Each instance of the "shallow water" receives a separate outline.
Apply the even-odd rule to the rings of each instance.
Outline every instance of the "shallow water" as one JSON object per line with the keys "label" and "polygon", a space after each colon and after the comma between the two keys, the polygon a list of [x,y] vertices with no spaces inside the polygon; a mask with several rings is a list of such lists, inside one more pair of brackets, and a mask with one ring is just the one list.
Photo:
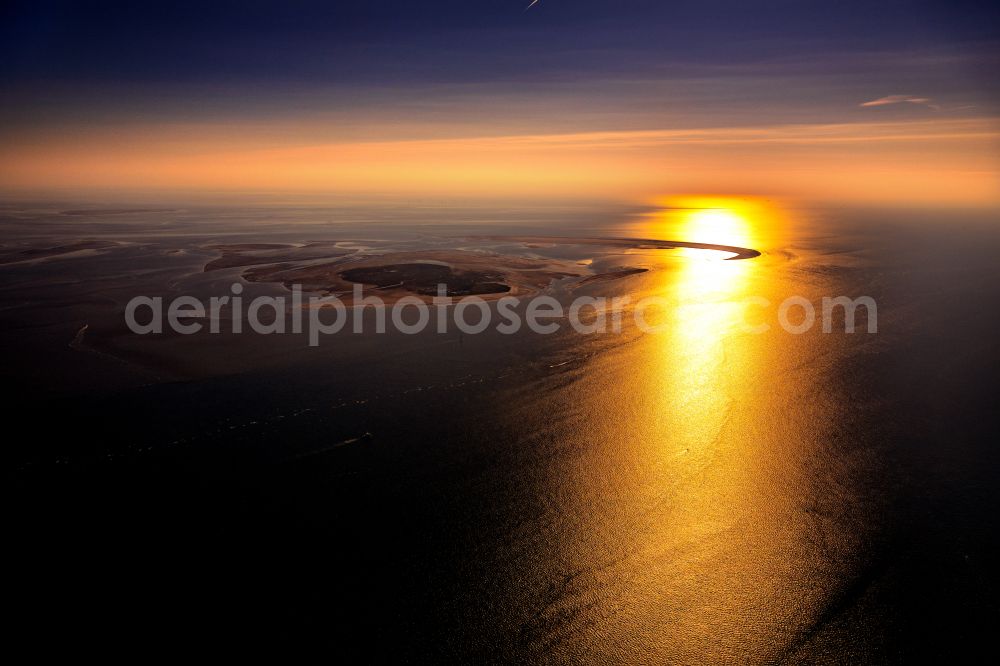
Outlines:
{"label": "shallow water", "polygon": [[[110,626],[138,649],[154,651],[159,642],[233,650],[321,651],[332,657],[665,663],[892,662],[972,652],[986,641],[996,608],[996,455],[991,447],[998,365],[998,220],[992,214],[804,209],[752,211],[706,219],[676,210],[448,206],[159,210],[62,215],[58,206],[10,205],[3,212],[4,253],[86,239],[111,240],[122,245],[1,266],[0,315],[11,431],[31,432],[6,448],[22,581],[15,597],[25,613],[83,642],[98,641],[93,626]],[[465,247],[471,235],[643,238],[737,245],[762,251],[759,258],[728,262],[705,252],[561,244],[547,249],[500,240],[492,249],[651,270],[577,291],[560,282],[551,292],[563,300],[580,293],[661,297],[662,307],[647,314],[660,330],[643,333],[628,316],[621,334],[501,334],[342,335],[310,349],[302,336],[131,336],[121,323],[124,303],[135,294],[208,296],[226,290],[242,268],[203,273],[214,243],[337,241],[367,248]],[[879,332],[844,333],[842,321],[795,336],[778,325],[777,305],[789,297],[874,297]],[[279,285],[254,284],[246,293],[284,293]],[[771,325],[767,333],[749,333],[746,323]],[[97,597],[110,609],[90,612]]]}

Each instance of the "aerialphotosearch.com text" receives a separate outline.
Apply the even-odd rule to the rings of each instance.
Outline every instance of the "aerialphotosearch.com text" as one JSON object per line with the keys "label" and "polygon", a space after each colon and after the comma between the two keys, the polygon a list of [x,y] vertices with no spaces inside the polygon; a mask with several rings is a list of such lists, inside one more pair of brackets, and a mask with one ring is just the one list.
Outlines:
{"label": "aerialphotosearch.com text", "polygon": [[[338,295],[305,297],[300,286],[293,286],[290,296],[261,295],[247,300],[242,283],[233,283],[228,294],[210,297],[206,303],[193,296],[181,296],[165,301],[164,297],[137,296],[126,303],[125,322],[131,332],[140,335],[162,334],[167,330],[184,335],[208,333],[307,334],[310,346],[318,346],[323,337],[343,332],[384,334],[391,329],[410,336],[429,330],[440,333],[456,330],[473,336],[491,329],[510,336],[526,328],[539,335],[554,334],[567,324],[579,334],[621,333],[628,318],[644,333],[658,333],[665,329],[661,314],[665,308],[678,307],[676,302],[662,296],[649,296],[635,301],[631,296],[599,297],[578,295],[567,304],[550,295],[537,295],[522,299],[509,295],[490,301],[476,295],[454,299],[442,283],[431,301],[410,295],[388,303],[376,295],[365,295],[362,285],[356,285],[347,304]],[[774,313],[774,323],[786,332],[797,335],[813,331],[855,333],[860,319],[869,335],[877,332],[877,303],[870,297],[823,297],[818,305],[803,296],[792,296],[776,304],[761,296],[743,299],[741,330],[757,335],[773,329],[767,313]],[[373,323],[364,317],[367,310],[373,310]],[[764,316],[751,317],[748,313],[756,309]]]}

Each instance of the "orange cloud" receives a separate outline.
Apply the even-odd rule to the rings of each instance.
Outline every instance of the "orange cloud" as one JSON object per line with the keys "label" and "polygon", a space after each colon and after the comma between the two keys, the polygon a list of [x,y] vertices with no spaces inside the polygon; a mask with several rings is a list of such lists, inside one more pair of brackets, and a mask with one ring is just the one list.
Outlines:
{"label": "orange cloud", "polygon": [[909,96],[905,95],[890,95],[881,98],[861,103],[859,107],[874,107],[905,103],[922,105],[935,110],[939,110],[939,107],[933,104],[931,98]]}

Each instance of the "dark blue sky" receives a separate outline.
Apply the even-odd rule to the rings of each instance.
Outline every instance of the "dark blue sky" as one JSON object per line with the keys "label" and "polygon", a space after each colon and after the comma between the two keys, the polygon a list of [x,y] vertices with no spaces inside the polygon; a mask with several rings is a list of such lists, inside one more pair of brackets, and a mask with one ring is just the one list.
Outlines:
{"label": "dark blue sky", "polygon": [[4,4],[0,42],[2,75],[8,84],[98,83],[103,84],[156,83],[270,84],[336,82],[455,82],[536,79],[621,72],[644,72],[678,63],[725,64],[801,57],[819,53],[921,50],[944,48],[996,52],[1000,3],[983,1],[897,0],[870,1],[758,0],[543,0],[526,13],[526,0],[368,0],[352,2],[56,2],[36,0]]}

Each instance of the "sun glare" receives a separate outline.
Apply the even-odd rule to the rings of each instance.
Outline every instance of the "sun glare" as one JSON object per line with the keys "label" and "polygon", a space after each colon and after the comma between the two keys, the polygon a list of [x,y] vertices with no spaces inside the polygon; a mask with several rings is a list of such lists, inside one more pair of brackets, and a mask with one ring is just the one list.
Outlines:
{"label": "sun glare", "polygon": [[[769,201],[747,197],[725,196],[677,196],[655,200],[656,209],[644,215],[638,230],[643,237],[732,246],[759,250],[772,242],[782,226],[783,215],[777,207]],[[705,259],[728,259],[731,254],[713,250],[686,249],[681,252],[686,257]]]}

